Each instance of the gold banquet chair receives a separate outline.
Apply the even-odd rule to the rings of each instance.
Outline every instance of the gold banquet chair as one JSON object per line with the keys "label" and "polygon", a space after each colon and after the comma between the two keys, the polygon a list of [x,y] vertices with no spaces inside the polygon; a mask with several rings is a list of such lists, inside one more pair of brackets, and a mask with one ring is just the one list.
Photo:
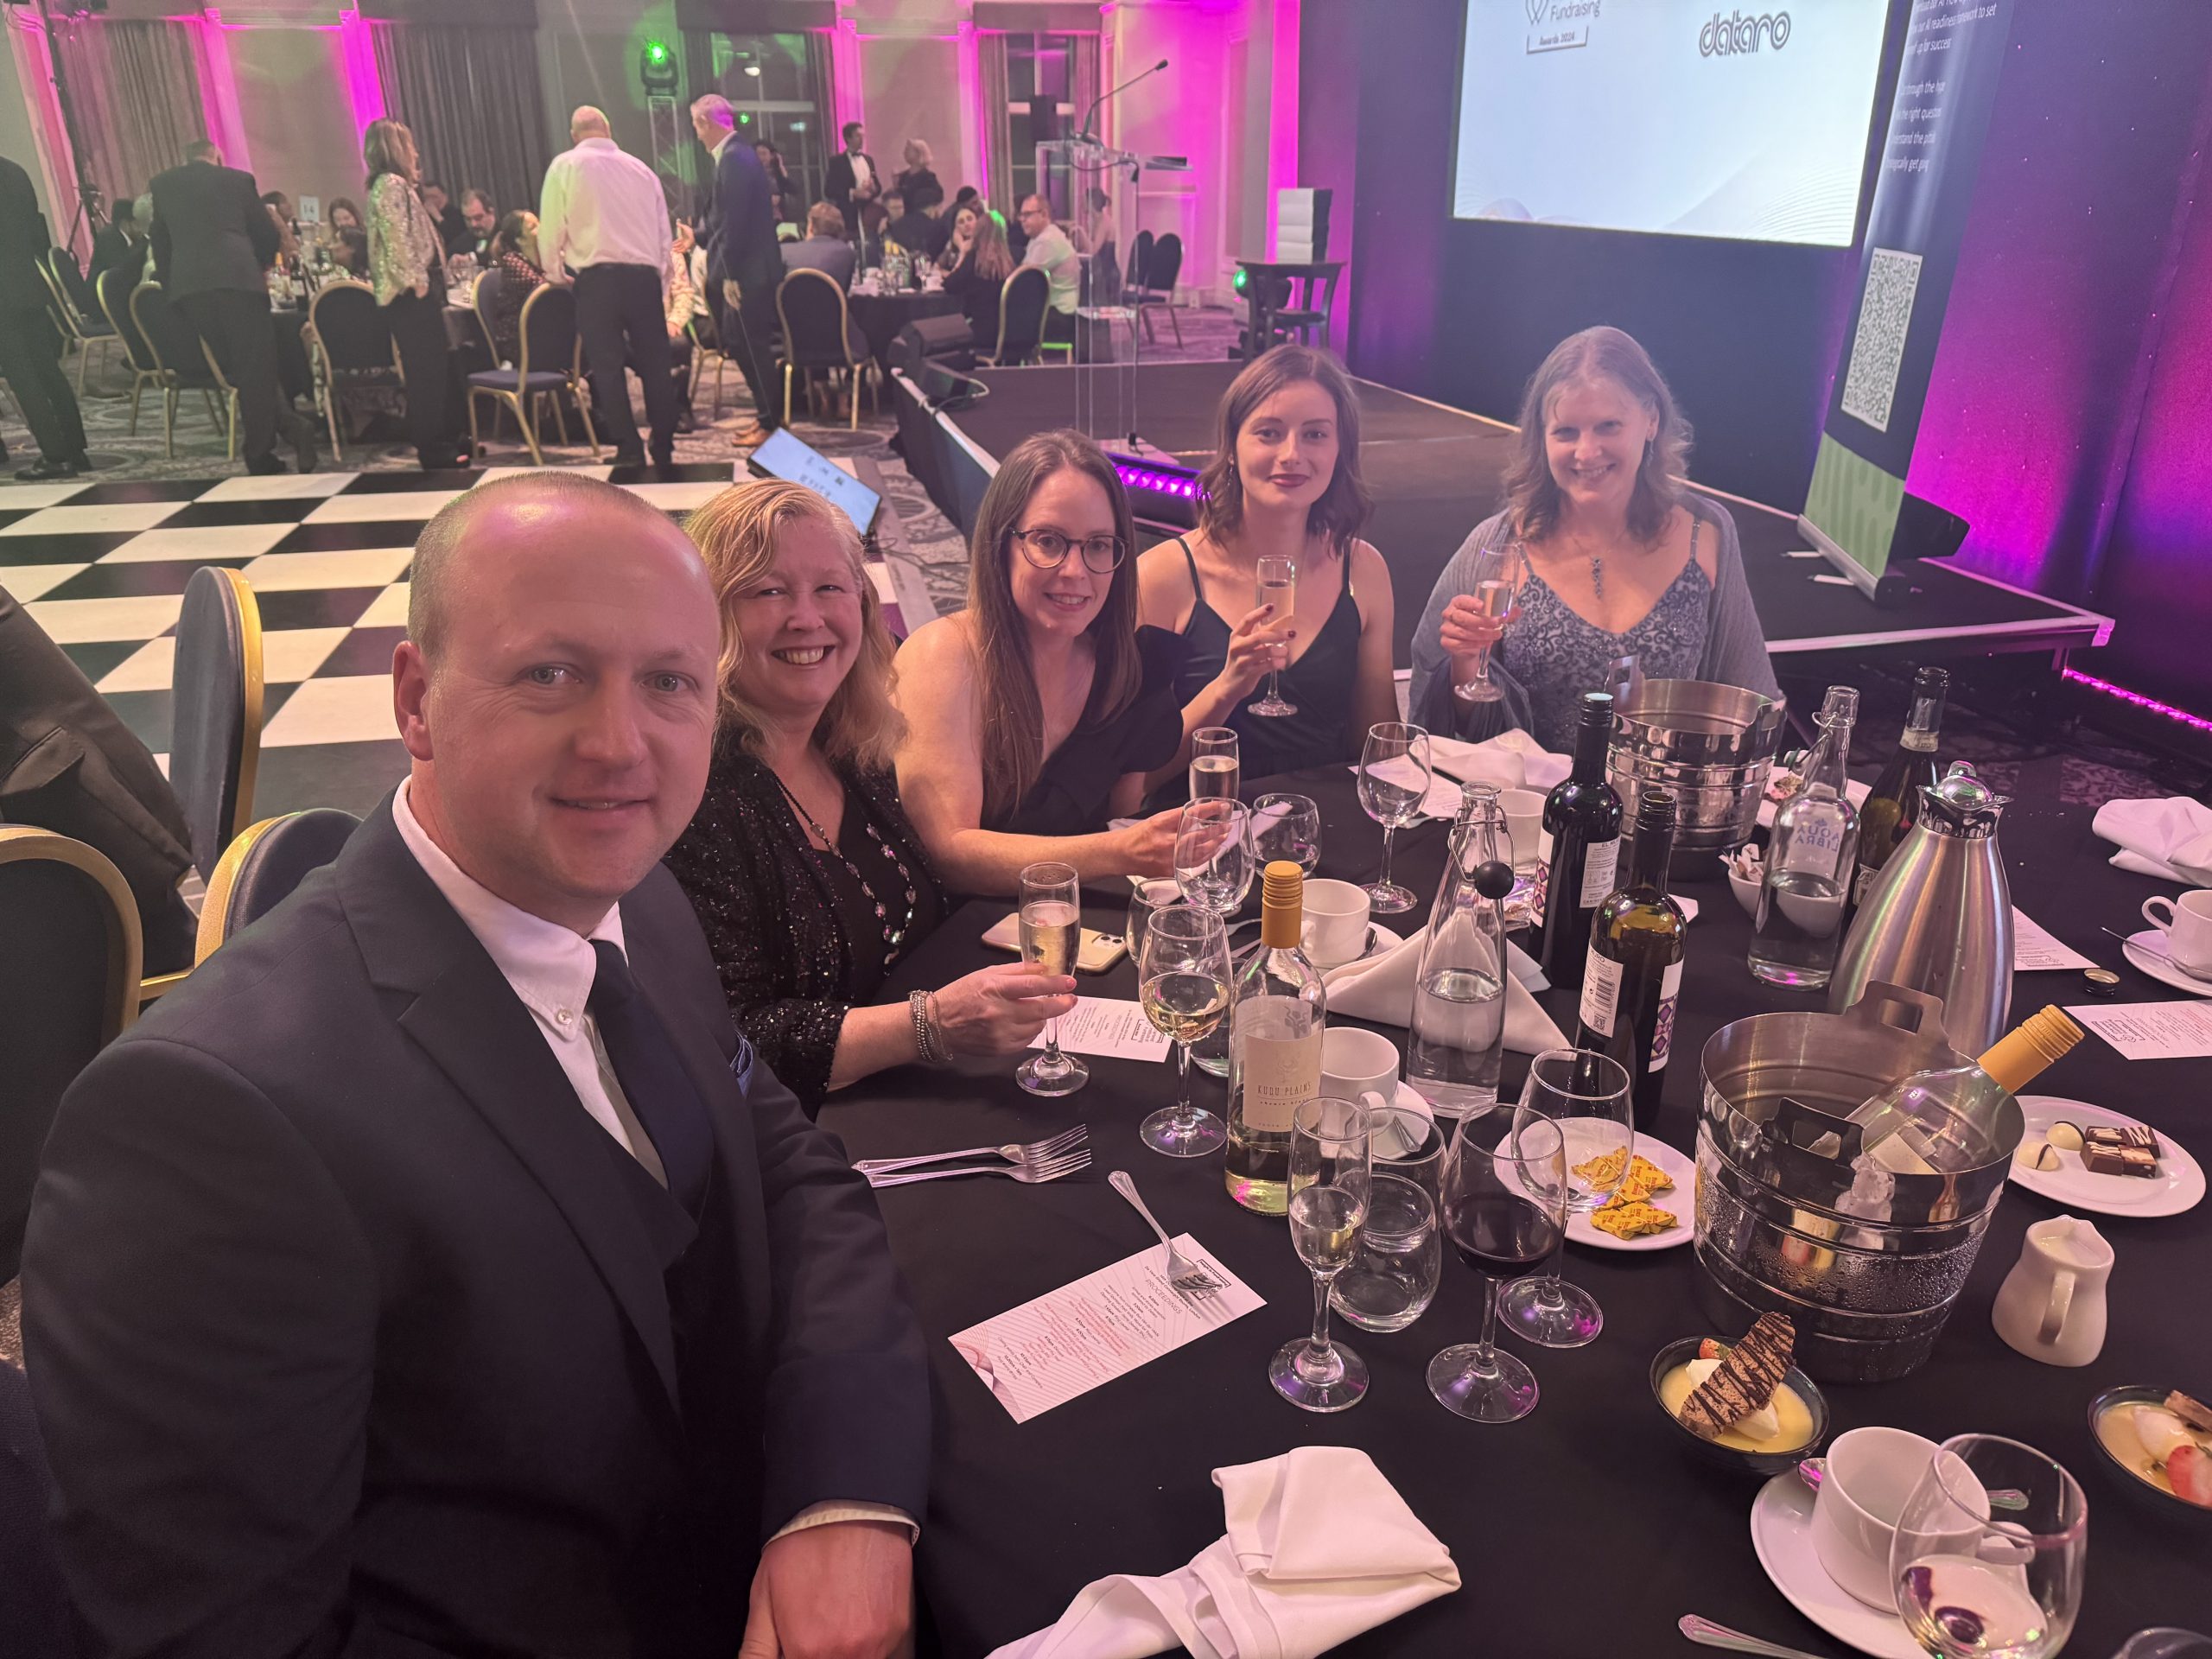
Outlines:
{"label": "gold banquet chair", "polygon": [[334,861],[361,821],[351,814],[335,808],[315,808],[259,821],[240,833],[226,850],[208,880],[196,939],[194,966],[207,960],[230,937],[247,927],[283,901],[313,871]]}

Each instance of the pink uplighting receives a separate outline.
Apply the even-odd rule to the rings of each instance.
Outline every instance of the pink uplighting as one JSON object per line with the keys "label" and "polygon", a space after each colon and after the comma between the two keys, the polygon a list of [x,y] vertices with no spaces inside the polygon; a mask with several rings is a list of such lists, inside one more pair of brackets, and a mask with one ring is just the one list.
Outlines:
{"label": "pink uplighting", "polygon": [[2168,718],[2201,734],[2212,734],[2212,721],[2151,697],[2086,674],[2070,667],[2063,671],[2063,679],[2086,686],[2137,709]]}
{"label": "pink uplighting", "polygon": [[386,106],[368,22],[354,9],[341,12],[340,25],[341,56],[356,131],[364,133],[369,124],[385,117]]}

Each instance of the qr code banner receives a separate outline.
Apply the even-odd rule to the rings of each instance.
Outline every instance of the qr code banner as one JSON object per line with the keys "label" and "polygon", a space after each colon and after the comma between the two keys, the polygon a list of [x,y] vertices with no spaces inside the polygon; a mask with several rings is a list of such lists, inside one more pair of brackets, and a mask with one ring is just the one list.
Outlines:
{"label": "qr code banner", "polygon": [[1919,254],[1877,247],[1872,252],[1855,339],[1840,401],[1841,410],[1877,430],[1887,431],[1923,259]]}

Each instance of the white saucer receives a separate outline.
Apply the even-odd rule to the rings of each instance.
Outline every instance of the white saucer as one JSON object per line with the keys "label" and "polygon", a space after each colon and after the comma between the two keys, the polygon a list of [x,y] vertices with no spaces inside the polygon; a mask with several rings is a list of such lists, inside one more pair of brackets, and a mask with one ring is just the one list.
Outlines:
{"label": "white saucer", "polygon": [[2123,941],[2123,951],[2130,964],[2170,987],[2197,996],[2212,997],[2212,979],[2199,978],[2176,966],[2165,954],[2164,937],[2159,930],[2153,928],[2141,931]]}
{"label": "white saucer", "polygon": [[1921,1648],[1908,1635],[1901,1620],[1857,1599],[1832,1580],[1815,1552],[1811,1529],[1815,1494],[1795,1471],[1774,1476],[1760,1491],[1751,1510],[1751,1533],[1757,1557],[1771,1581],[1796,1610],[1834,1638],[1878,1659],[1924,1659]]}
{"label": "white saucer", "polygon": [[1365,961],[1379,956],[1403,943],[1403,937],[1379,921],[1370,921],[1371,944],[1359,957],[1343,961],[1325,963],[1315,959],[1313,965],[1320,972],[1325,975],[1354,961]]}
{"label": "white saucer", "polygon": [[1654,1205],[1679,1217],[1676,1225],[1660,1232],[1624,1241],[1595,1227],[1584,1211],[1571,1214],[1566,1230],[1567,1238],[1576,1243],[1605,1250],[1639,1252],[1663,1249],[1691,1243],[1694,1237],[1693,1209],[1696,1165],[1692,1158],[1650,1135],[1638,1132],[1634,1150],[1666,1172],[1676,1183],[1670,1191],[1653,1196]]}
{"label": "white saucer", "polygon": [[[2016,1154],[2009,1174],[2012,1182],[2070,1207],[2129,1217],[2153,1218],[2182,1213],[2195,1206],[2205,1195],[2207,1178],[2195,1158],[2163,1130],[2158,1130],[2160,1174],[2152,1179],[2090,1173],[2082,1167],[2081,1154],[2059,1150],[2059,1170],[2032,1170]],[[2018,1097],[2025,1122],[2024,1140],[2044,1140],[2052,1123],[2066,1120],[2082,1126],[2134,1127],[2140,1122],[2122,1113],[2063,1097],[2031,1095]]]}

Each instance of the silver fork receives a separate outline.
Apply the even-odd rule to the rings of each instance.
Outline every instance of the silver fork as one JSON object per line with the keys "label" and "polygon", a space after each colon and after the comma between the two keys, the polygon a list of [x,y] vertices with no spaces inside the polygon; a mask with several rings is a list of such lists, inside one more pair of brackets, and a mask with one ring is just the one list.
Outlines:
{"label": "silver fork", "polygon": [[1779,1645],[1739,1632],[1694,1614],[1681,1616],[1677,1625],[1681,1634],[1691,1642],[1736,1652],[1761,1656],[1767,1659],[1816,1659],[1804,1650]]}
{"label": "silver fork", "polygon": [[869,1176],[872,1187],[882,1188],[976,1174],[1001,1175],[1029,1185],[1055,1180],[1089,1166],[1092,1160],[1087,1147],[1065,1154],[1054,1160],[1033,1164],[981,1165]]}
{"label": "silver fork", "polygon": [[927,1164],[973,1157],[998,1156],[1024,1166],[1052,1159],[1087,1141],[1088,1123],[1077,1125],[1052,1137],[1027,1144],[1014,1143],[893,1159],[863,1160],[852,1166],[857,1172],[870,1175],[888,1173]]}
{"label": "silver fork", "polygon": [[1182,1256],[1177,1250],[1173,1238],[1155,1218],[1137,1192],[1133,1179],[1123,1170],[1111,1171],[1108,1182],[1140,1213],[1166,1247],[1168,1254],[1165,1272],[1169,1284],[1180,1294],[1200,1294],[1221,1290],[1224,1284],[1203,1266]]}

